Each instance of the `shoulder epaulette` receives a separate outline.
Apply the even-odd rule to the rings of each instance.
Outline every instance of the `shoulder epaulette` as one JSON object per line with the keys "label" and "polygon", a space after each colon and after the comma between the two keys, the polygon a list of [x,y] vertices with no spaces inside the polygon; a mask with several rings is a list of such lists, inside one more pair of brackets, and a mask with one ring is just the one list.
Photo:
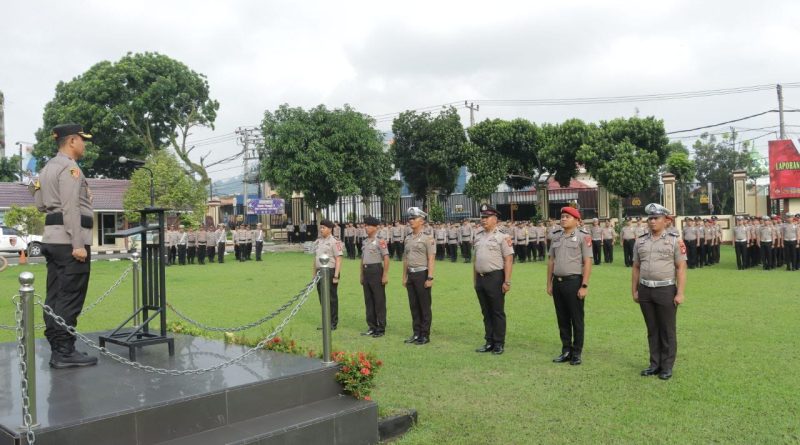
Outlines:
{"label": "shoulder epaulette", "polygon": [[563,232],[563,229],[557,229],[552,232],[554,234],[558,233]]}
{"label": "shoulder epaulette", "polygon": [[670,236],[677,237],[680,235],[674,232],[670,232],[668,233]]}
{"label": "shoulder epaulette", "polygon": [[584,228],[580,228],[579,231],[585,234],[589,234],[589,232]]}
{"label": "shoulder epaulette", "polygon": [[639,238],[645,237],[650,235],[649,234],[649,233],[646,233],[639,236]]}

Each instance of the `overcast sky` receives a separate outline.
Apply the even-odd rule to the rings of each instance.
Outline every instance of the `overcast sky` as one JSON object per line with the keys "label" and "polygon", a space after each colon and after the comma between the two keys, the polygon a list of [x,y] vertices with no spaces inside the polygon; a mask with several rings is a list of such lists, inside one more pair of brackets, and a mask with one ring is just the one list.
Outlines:
{"label": "overcast sky", "polygon": [[[239,151],[231,135],[238,126],[258,125],[265,110],[273,110],[283,103],[310,108],[321,103],[333,108],[348,103],[366,114],[379,115],[467,100],[534,99],[623,96],[707,90],[769,84],[800,82],[798,63],[800,1],[527,1],[523,2],[419,1],[388,2],[320,1],[145,1],[131,2],[91,1],[49,2],[31,0],[5,3],[0,8],[0,89],[5,93],[6,151],[16,151],[16,141],[31,141],[42,122],[43,106],[53,98],[56,82],[73,79],[101,60],[118,60],[128,52],[156,51],[176,59],[208,77],[212,96],[221,103],[215,130],[196,131],[197,156],[212,151],[210,161]],[[524,117],[536,122],[559,122],[572,117],[594,121],[638,114],[662,118],[668,131],[698,127],[778,108],[775,89],[749,93],[676,100],[591,105],[527,106],[493,106],[483,103],[475,119]],[[777,131],[777,113],[736,123],[743,139],[755,138],[756,147],[765,154],[769,131]],[[788,135],[796,140],[800,134],[800,113],[787,113]],[[800,108],[800,88],[784,89],[786,108]],[[238,174],[235,163],[213,169],[215,180]],[[390,129],[391,119],[379,119],[379,129]],[[462,108],[463,123],[468,125],[468,111]],[[709,130],[726,131],[728,126]],[[756,131],[746,129],[774,127]]]}

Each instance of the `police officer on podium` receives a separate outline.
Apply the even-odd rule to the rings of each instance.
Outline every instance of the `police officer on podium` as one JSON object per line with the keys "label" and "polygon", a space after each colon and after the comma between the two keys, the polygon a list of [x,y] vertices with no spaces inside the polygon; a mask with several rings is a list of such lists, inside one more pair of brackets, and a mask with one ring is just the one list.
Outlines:
{"label": "police officer on podium", "polygon": [[583,229],[577,228],[582,218],[579,209],[564,206],[561,210],[561,229],[554,232],[549,255],[547,274],[547,293],[552,296],[556,312],[562,346],[562,353],[552,360],[555,364],[568,362],[572,365],[580,365],[582,361],[582,351],[584,340],[584,300],[587,295],[594,257],[592,235]]}
{"label": "police officer on podium", "polygon": [[677,350],[676,327],[677,307],[684,302],[684,293],[687,267],[686,246],[676,233],[669,234],[665,231],[667,218],[669,211],[659,204],[651,203],[646,206],[645,210],[648,216],[649,233],[637,239],[634,251],[634,261],[632,273],[632,295],[634,302],[639,304],[647,328],[650,357],[649,366],[641,372],[642,377],[656,375],[662,380],[671,379]]}
{"label": "police officer on podium", "polygon": [[[47,264],[47,287],[45,303],[70,326],[77,326],[78,317],[83,308],[90,276],[90,247],[92,240],[93,212],[91,195],[86,178],[76,162],[82,158],[85,152],[85,141],[93,137],[76,124],[63,124],[52,128],[52,135],[58,146],[58,154],[49,160],[40,173],[39,180],[33,186],[34,196],[37,208],[46,213],[43,243],[43,251]],[[50,367],[58,369],[96,365],[98,359],[75,350],[75,337],[61,327],[49,316],[45,315],[45,335],[51,347]]]}
{"label": "police officer on podium", "polygon": [[473,282],[481,309],[485,331],[485,344],[475,351],[480,353],[491,352],[496,355],[501,355],[504,351],[506,328],[506,315],[504,310],[505,294],[510,291],[513,260],[514,256],[513,242],[509,235],[504,234],[497,230],[497,225],[499,212],[492,206],[483,203],[481,207],[481,223],[484,229],[480,234],[475,237],[475,260],[473,266]]}

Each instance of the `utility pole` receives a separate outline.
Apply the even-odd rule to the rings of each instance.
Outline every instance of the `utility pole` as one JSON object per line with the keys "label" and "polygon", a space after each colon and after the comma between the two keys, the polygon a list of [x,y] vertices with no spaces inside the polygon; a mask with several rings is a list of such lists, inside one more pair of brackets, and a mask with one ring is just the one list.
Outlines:
{"label": "utility pole", "polygon": [[0,158],[5,157],[5,147],[6,149],[5,141],[4,118],[4,96],[1,90],[0,93]]}
{"label": "utility pole", "polygon": [[779,139],[786,139],[785,127],[784,118],[784,109],[783,98],[782,85],[777,83],[777,91],[779,111],[779,127],[780,131],[779,135]]}
{"label": "utility pole", "polygon": [[474,102],[471,103],[467,101],[465,101],[465,107],[469,109],[470,111],[470,127],[474,125],[475,123],[474,113],[475,111],[479,111],[479,105],[474,104]]}
{"label": "utility pole", "polygon": [[244,222],[247,223],[247,208],[249,172],[248,161],[258,159],[256,147],[264,141],[257,127],[238,127],[235,133],[239,136],[238,141],[243,147],[243,214]]}

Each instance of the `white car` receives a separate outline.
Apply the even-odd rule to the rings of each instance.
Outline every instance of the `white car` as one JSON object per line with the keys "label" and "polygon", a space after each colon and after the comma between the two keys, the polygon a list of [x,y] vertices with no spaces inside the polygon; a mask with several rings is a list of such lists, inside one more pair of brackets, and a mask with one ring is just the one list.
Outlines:
{"label": "white car", "polygon": [[11,253],[17,255],[22,251],[25,251],[27,256],[40,256],[42,253],[42,237],[37,235],[24,235],[17,230],[13,228],[5,226],[0,226],[0,253],[4,254]]}

